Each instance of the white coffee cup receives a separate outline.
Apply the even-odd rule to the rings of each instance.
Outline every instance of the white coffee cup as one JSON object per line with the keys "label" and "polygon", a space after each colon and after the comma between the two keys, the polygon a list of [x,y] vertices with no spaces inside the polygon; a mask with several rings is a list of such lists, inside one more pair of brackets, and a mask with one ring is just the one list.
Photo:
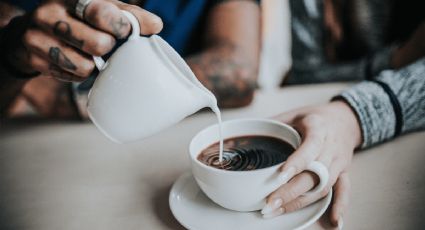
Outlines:
{"label": "white coffee cup", "polygon": [[[192,171],[195,179],[203,192],[213,201],[223,207],[231,210],[240,211],[253,211],[263,209],[267,196],[278,188],[283,184],[279,176],[279,169],[284,162],[271,167],[249,171],[230,171],[213,168],[202,163],[197,159],[198,155],[205,149],[219,140],[217,125],[212,125],[199,132],[191,141],[189,149]],[[224,139],[241,136],[250,135],[255,135],[270,136],[281,139],[292,145],[296,149],[301,143],[301,139],[296,130],[285,124],[273,120],[265,119],[239,119],[222,122],[223,134]],[[320,192],[328,182],[328,171],[322,163],[314,161],[305,169],[318,175],[320,179],[320,183],[315,188],[304,195]]]}
{"label": "white coffee cup", "polygon": [[214,107],[217,103],[214,95],[201,84],[184,61],[172,47],[159,36],[141,37],[139,24],[135,16],[126,11],[122,11],[132,24],[132,33],[124,44],[116,50],[106,63],[99,57],[93,57],[96,65],[100,72],[89,94],[88,107],[88,114],[90,118],[102,133],[114,141],[120,143],[133,141],[145,138],[179,122],[186,117],[205,107]]}

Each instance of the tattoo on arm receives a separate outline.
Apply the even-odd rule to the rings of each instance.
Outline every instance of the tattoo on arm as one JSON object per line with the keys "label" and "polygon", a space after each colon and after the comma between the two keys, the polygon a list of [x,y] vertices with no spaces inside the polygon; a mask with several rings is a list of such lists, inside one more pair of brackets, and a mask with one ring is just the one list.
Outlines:
{"label": "tattoo on arm", "polygon": [[49,50],[49,56],[53,63],[61,67],[63,67],[69,70],[71,70],[75,71],[77,68],[65,54],[57,47],[51,47]]}
{"label": "tattoo on arm", "polygon": [[76,38],[72,35],[72,30],[69,24],[69,23],[60,20],[56,22],[53,29],[53,33],[58,36],[65,40],[65,41],[69,43],[75,47],[80,49],[83,47],[84,43],[84,41]]}
{"label": "tattoo on arm", "polygon": [[253,92],[257,86],[256,78],[257,72],[257,66],[247,59],[242,50],[230,41],[226,41],[211,48],[207,51],[201,54],[189,58],[188,62],[201,82],[214,93],[222,107],[235,107],[247,105],[251,102],[253,96]]}

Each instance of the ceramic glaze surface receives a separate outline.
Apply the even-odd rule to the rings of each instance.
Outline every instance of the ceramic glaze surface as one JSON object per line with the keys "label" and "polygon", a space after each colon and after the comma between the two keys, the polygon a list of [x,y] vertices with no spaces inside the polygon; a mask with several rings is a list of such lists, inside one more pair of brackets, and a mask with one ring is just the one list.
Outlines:
{"label": "ceramic glaze surface", "polygon": [[[106,63],[98,57],[94,58],[97,66],[101,71],[95,82],[89,95],[88,110],[89,116],[101,132],[116,142],[129,142],[145,138],[173,125],[202,108],[208,107],[218,111],[216,97],[201,84],[181,57],[175,52],[171,46],[160,37],[156,35],[148,37],[140,37],[136,29],[126,42],[116,51]],[[140,28],[137,19],[131,14],[124,11],[134,28]]]}
{"label": "ceramic glaze surface", "polygon": [[[246,171],[232,171],[219,169],[208,166],[198,160],[199,154],[213,143],[218,141],[217,133],[219,128],[219,125],[212,125],[199,132],[192,140],[189,147],[189,152],[193,175],[197,183],[203,192],[214,202],[225,208],[236,211],[254,211],[259,210],[264,207],[266,197],[282,185],[288,181],[282,181],[279,168],[285,163],[284,162],[270,167]],[[301,142],[301,138],[297,131],[290,126],[274,120],[266,119],[236,119],[227,121],[222,123],[222,135],[223,139],[241,136],[251,135],[268,136],[283,140],[289,144],[296,150]],[[319,184],[313,189],[303,195],[311,195],[320,192],[328,182],[329,176],[326,168],[321,162],[313,161],[307,165],[305,170],[309,171],[317,175],[320,180]]]}

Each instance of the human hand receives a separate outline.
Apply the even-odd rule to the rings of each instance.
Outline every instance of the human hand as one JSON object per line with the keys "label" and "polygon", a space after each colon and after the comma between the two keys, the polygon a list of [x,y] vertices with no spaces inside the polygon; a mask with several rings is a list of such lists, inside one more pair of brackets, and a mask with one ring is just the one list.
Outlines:
{"label": "human hand", "polygon": [[[330,218],[333,225],[341,227],[343,214],[347,207],[350,189],[349,178],[347,172],[349,166],[351,162],[354,150],[361,142],[361,131],[356,117],[354,113],[346,103],[341,101],[336,101],[325,105],[319,106],[307,107],[278,115],[274,119],[292,125],[301,135],[303,140],[301,145],[287,160],[281,169],[281,177],[284,184],[279,188],[268,196],[266,205],[261,212],[265,218],[271,218],[285,213],[294,211],[309,205],[327,195],[334,186],[334,198]],[[316,194],[303,196],[303,194],[313,189],[318,182],[318,178],[315,174],[305,171],[308,164],[313,161],[318,161],[324,164],[329,171],[329,181],[324,190]]]}
{"label": "human hand", "polygon": [[93,0],[84,11],[84,20],[75,17],[75,6],[78,0],[50,0],[42,3],[34,12],[14,21],[10,28],[15,36],[8,36],[6,45],[10,50],[7,59],[11,65],[25,73],[41,72],[65,81],[81,81],[88,77],[95,67],[91,56],[102,56],[109,52],[114,46],[117,39],[125,38],[131,32],[130,22],[120,10],[126,10],[134,14],[139,21],[141,33],[145,35],[154,34],[160,32],[162,28],[162,22],[159,17],[136,6],[123,3],[117,0]]}

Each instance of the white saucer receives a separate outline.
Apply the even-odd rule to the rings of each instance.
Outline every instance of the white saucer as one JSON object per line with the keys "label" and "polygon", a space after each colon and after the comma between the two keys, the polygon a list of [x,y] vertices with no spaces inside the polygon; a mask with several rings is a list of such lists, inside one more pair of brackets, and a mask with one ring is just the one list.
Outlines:
{"label": "white saucer", "polygon": [[231,229],[257,230],[259,229],[263,230],[304,229],[317,221],[326,210],[331,201],[332,191],[324,198],[309,206],[298,211],[286,214],[270,219],[263,219],[259,212],[238,212],[225,209],[211,201],[199,188],[191,173],[187,172],[180,176],[173,186],[170,193],[169,198],[170,207],[173,214],[180,223],[186,228],[196,230],[214,230],[218,229],[222,230]]}

